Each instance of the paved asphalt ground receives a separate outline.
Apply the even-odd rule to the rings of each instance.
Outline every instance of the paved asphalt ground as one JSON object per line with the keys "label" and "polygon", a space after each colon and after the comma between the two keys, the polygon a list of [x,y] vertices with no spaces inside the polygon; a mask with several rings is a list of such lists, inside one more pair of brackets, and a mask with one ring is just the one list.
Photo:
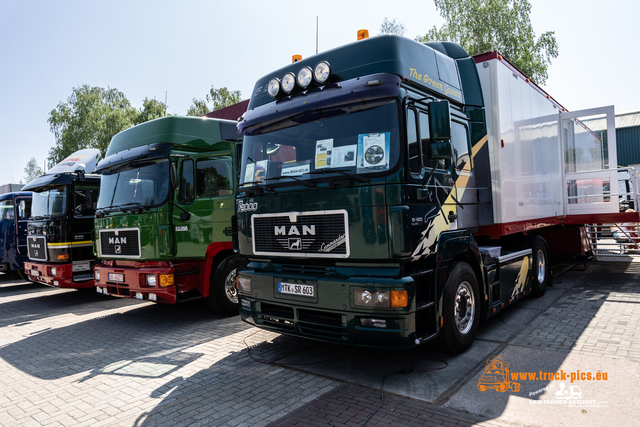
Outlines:
{"label": "paved asphalt ground", "polygon": [[[410,351],[376,351],[345,348],[258,330],[234,317],[226,318],[211,314],[200,301],[172,307],[112,298],[90,292],[56,289],[14,280],[0,274],[0,426],[46,425],[165,426],[185,425],[228,426],[317,426],[336,425],[359,426],[380,406],[382,384],[385,402],[366,425],[375,426],[476,426],[606,425],[629,426],[640,424],[640,263],[592,263],[586,271],[571,270],[558,278],[542,299],[526,298],[481,326],[478,339],[468,352],[455,357],[424,346]],[[498,356],[507,361],[520,387],[518,391],[477,390],[487,360]],[[607,374],[607,381],[569,380],[577,372]],[[540,372],[563,372],[569,376],[552,380],[530,377],[527,373],[540,376]]]}

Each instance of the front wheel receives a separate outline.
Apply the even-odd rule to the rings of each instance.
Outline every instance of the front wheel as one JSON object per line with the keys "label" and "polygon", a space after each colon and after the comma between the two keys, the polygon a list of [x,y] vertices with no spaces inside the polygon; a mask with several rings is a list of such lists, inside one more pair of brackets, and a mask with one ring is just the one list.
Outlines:
{"label": "front wheel", "polygon": [[236,285],[236,274],[237,268],[244,266],[247,262],[243,258],[237,255],[233,255],[222,261],[212,273],[212,279],[210,283],[209,295],[206,300],[208,306],[221,314],[228,316],[238,314],[239,310],[239,306]]}
{"label": "front wheel", "polygon": [[466,262],[455,262],[450,267],[451,271],[444,287],[443,304],[443,326],[440,332],[441,341],[446,350],[453,353],[461,353],[470,347],[474,340],[479,325],[480,311],[480,303],[479,292],[476,277],[471,267]]}

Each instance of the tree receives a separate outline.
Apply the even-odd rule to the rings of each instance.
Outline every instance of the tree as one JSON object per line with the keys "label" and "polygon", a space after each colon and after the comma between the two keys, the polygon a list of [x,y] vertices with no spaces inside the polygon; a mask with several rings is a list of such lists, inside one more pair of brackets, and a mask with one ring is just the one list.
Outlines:
{"label": "tree", "polygon": [[132,106],[126,96],[115,88],[91,87],[87,84],[73,89],[71,96],[64,102],[60,102],[55,109],[50,112],[48,120],[50,128],[55,137],[55,144],[49,151],[48,159],[49,165],[53,166],[75,151],[85,148],[98,148],[104,156],[111,140],[114,135],[130,127],[151,119],[163,116],[165,109],[164,103],[145,98],[142,109],[138,110]]}
{"label": "tree", "polygon": [[166,105],[162,102],[158,101],[154,99],[149,99],[145,98],[143,101],[143,107],[138,110],[138,114],[135,120],[136,125],[147,121],[156,119],[165,116],[166,110]]}
{"label": "tree", "polygon": [[394,34],[403,36],[406,30],[405,25],[395,19],[390,21],[385,17],[381,25],[380,30],[380,34]]}
{"label": "tree", "polygon": [[24,181],[28,183],[39,177],[43,174],[43,170],[39,166],[34,156],[28,162],[24,170],[25,174]]}
{"label": "tree", "polygon": [[425,36],[417,36],[415,40],[420,42],[433,41],[456,41],[471,55],[489,51],[497,50],[530,78],[540,84],[544,84],[548,77],[547,69],[552,59],[558,57],[558,48],[554,31],[544,32],[537,40],[529,18],[531,6],[528,0],[434,0],[436,7],[446,22],[441,28],[432,27]]}
{"label": "tree", "polygon": [[237,103],[242,101],[241,95],[241,91],[234,91],[230,92],[225,86],[217,90],[213,85],[208,93],[205,97],[206,100],[193,98],[193,105],[188,109],[187,114],[189,116],[201,116],[205,114]]}

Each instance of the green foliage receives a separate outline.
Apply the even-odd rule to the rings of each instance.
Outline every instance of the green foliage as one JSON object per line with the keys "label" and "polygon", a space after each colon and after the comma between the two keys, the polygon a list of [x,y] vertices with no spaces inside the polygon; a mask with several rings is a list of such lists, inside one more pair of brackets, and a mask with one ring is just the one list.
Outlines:
{"label": "green foliage", "polygon": [[32,181],[42,175],[43,175],[43,170],[39,166],[34,156],[28,162],[24,169],[25,175],[24,180],[27,184]]}
{"label": "green foliage", "polygon": [[53,166],[75,151],[85,148],[98,148],[104,156],[111,140],[114,135],[132,126],[164,115],[165,107],[164,103],[145,98],[142,109],[138,110],[132,106],[126,96],[115,88],[90,87],[89,85],[84,85],[74,88],[71,95],[66,102],[60,102],[55,109],[50,112],[48,120],[51,132],[55,135],[55,145],[49,150],[48,161],[49,165]]}
{"label": "green foliage", "polygon": [[406,30],[405,25],[395,19],[390,21],[385,17],[381,25],[380,30],[380,34],[393,34],[403,36]]}
{"label": "green foliage", "polygon": [[457,41],[470,55],[497,50],[535,82],[543,85],[548,77],[547,69],[552,59],[558,57],[558,47],[553,30],[544,32],[537,40],[529,18],[531,6],[528,0],[434,0],[436,7],[446,22],[441,28],[433,27],[423,36],[416,37],[416,41],[422,42],[431,41]]}
{"label": "green foliage", "polygon": [[193,98],[193,103],[187,112],[187,116],[201,116],[208,113],[234,104],[242,101],[241,95],[241,91],[233,91],[231,92],[225,87],[218,89],[212,86],[205,98],[207,100]]}

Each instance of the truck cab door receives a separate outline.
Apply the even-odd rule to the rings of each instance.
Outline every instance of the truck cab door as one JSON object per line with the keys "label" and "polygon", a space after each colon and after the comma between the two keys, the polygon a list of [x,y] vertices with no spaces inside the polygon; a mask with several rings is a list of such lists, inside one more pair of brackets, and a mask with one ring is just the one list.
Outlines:
{"label": "truck cab door", "polygon": [[15,222],[17,246],[17,250],[20,255],[26,259],[27,255],[27,223],[31,213],[31,205],[32,199],[29,197],[20,196],[15,198],[15,203],[14,207],[15,211]]}

